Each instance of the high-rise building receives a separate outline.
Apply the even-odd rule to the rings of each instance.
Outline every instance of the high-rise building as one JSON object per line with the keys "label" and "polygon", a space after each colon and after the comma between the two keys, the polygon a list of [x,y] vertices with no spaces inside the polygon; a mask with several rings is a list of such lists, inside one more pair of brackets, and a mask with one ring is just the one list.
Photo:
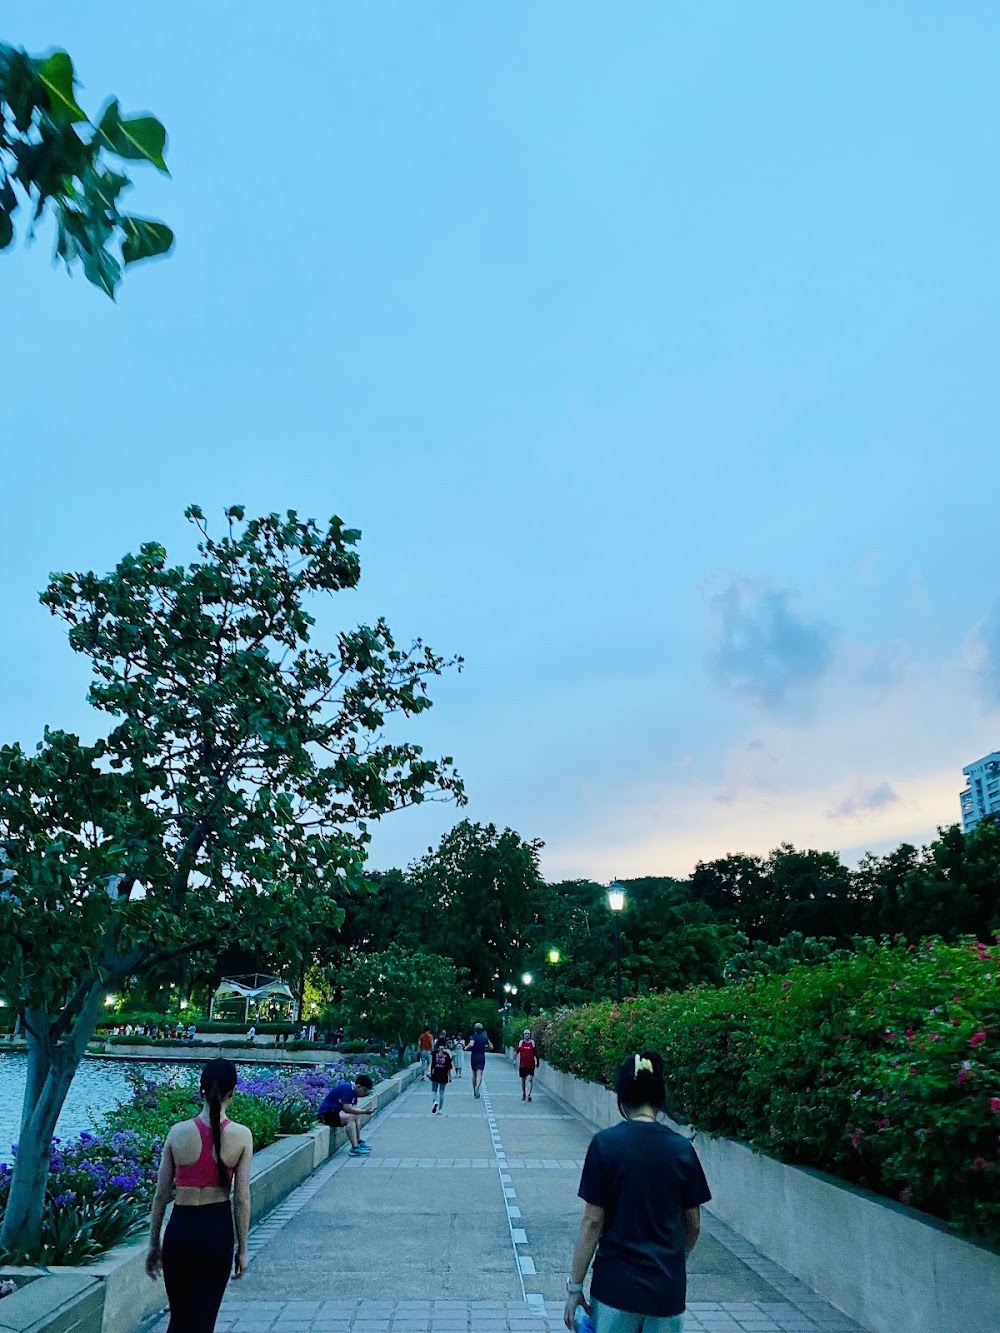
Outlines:
{"label": "high-rise building", "polygon": [[1000,815],[1000,750],[987,755],[962,769],[968,780],[967,786],[960,794],[963,830],[968,833],[984,818],[991,815]]}

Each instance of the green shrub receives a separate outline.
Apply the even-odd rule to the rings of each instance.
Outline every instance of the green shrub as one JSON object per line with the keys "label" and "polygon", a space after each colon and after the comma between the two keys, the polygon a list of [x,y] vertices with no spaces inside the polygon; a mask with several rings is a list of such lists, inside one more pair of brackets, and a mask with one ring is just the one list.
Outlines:
{"label": "green shrub", "polygon": [[537,1026],[543,1050],[555,1067],[610,1085],[623,1055],[647,1047],[660,1050],[666,1063],[669,1105],[674,1116],[710,1133],[738,1138],[787,1162],[822,1169],[940,1217],[966,1232],[995,1240],[1000,1230],[998,1139],[1000,1132],[1000,952],[977,944],[951,947],[932,939],[918,946],[871,944],[856,955],[810,966],[792,966],[786,975],[722,988],[705,988],[574,1010]]}
{"label": "green shrub", "polygon": [[232,1097],[227,1113],[228,1117],[247,1126],[253,1134],[254,1148],[257,1151],[276,1141],[281,1129],[281,1111],[278,1106],[267,1102],[260,1098],[237,1092]]}
{"label": "green shrub", "polygon": [[[362,1040],[349,1040],[341,1043],[338,1048],[341,1053],[346,1054],[355,1054],[364,1053],[368,1050],[369,1043]],[[289,1046],[294,1045],[290,1041]]]}

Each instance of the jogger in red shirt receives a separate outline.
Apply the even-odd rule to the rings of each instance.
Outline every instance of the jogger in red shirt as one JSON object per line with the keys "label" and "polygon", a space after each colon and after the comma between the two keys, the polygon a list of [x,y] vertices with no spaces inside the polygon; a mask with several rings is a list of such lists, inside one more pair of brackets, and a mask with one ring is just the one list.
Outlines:
{"label": "jogger in red shirt", "polygon": [[519,1074],[522,1084],[522,1100],[532,1101],[533,1080],[534,1074],[539,1062],[536,1044],[532,1037],[530,1029],[524,1029],[521,1040],[515,1049],[519,1064]]}

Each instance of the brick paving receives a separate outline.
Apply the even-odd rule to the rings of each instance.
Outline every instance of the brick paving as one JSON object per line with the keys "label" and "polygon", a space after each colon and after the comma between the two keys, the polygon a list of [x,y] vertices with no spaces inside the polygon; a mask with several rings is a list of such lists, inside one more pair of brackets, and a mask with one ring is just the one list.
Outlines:
{"label": "brick paving", "polygon": [[[451,1084],[444,1115],[430,1116],[430,1085],[419,1081],[365,1130],[373,1150],[368,1159],[350,1159],[344,1151],[324,1165],[252,1231],[248,1276],[230,1285],[218,1324],[219,1333],[558,1333],[562,1326],[562,1289],[581,1211],[576,1191],[585,1150],[593,1129],[540,1088],[530,1106],[521,1103],[516,1073],[502,1057],[491,1057],[482,1100],[471,1099],[471,1079]],[[861,1333],[859,1327],[703,1210],[703,1235],[689,1262],[689,1298],[684,1333]],[[166,1333],[165,1317],[150,1333]]]}

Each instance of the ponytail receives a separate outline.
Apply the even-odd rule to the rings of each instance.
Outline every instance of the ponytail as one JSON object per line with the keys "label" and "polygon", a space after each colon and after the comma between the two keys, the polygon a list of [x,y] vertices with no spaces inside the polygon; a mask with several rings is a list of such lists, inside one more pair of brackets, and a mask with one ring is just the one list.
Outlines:
{"label": "ponytail", "polygon": [[222,1157],[221,1146],[221,1125],[222,1093],[218,1080],[212,1080],[206,1094],[209,1106],[211,1127],[214,1148],[216,1157],[220,1183],[223,1187],[228,1189],[230,1182],[229,1174]]}
{"label": "ponytail", "polygon": [[216,1158],[220,1185],[227,1190],[230,1184],[229,1172],[223,1160],[221,1148],[221,1121],[223,1100],[235,1090],[237,1083],[237,1067],[230,1061],[218,1059],[207,1062],[203,1070],[200,1082],[200,1089],[208,1104],[213,1144]]}

